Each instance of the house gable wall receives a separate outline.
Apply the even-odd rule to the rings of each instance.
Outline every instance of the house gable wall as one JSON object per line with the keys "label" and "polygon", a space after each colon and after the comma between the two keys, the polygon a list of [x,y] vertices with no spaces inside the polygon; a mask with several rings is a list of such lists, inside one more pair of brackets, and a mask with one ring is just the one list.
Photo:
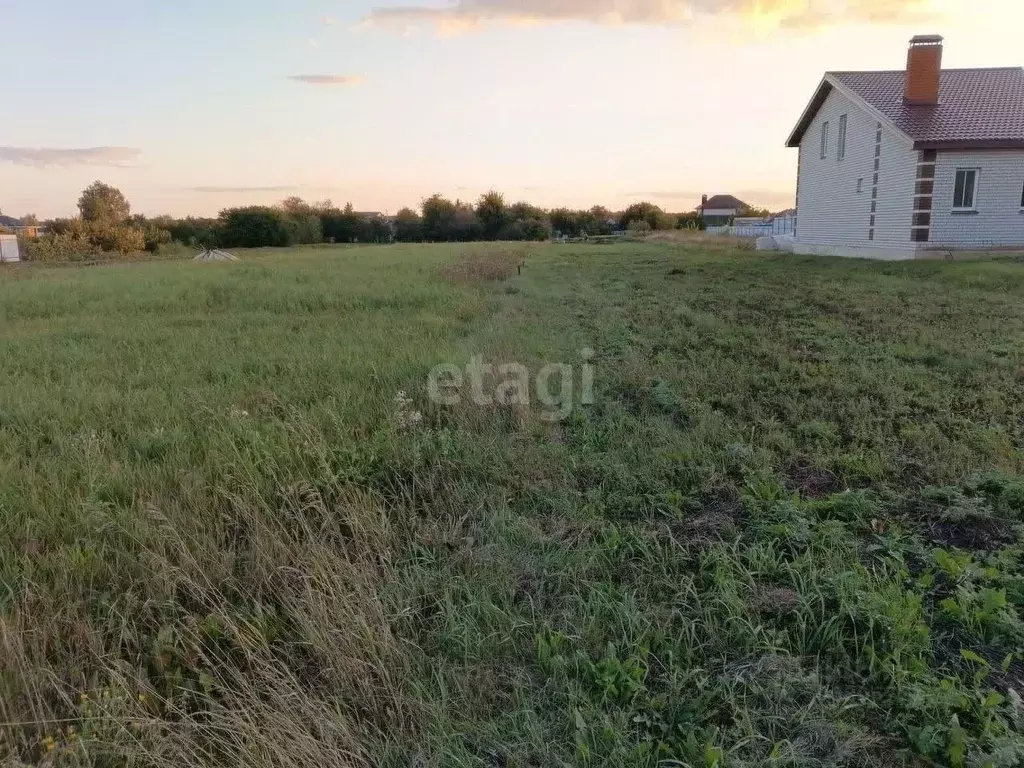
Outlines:
{"label": "house gable wall", "polygon": [[[907,139],[886,126],[881,126],[881,141],[877,142],[879,127],[878,120],[850,98],[833,88],[804,133],[800,146],[796,241],[804,244],[837,247],[845,246],[913,249],[910,239],[914,186],[918,154]],[[838,160],[839,121],[843,114],[848,115],[845,159]],[[826,119],[829,123],[828,151],[825,160],[820,157],[821,126]],[[880,144],[878,181],[875,185],[876,146]],[[869,235],[872,229],[872,201],[875,205],[873,239]]]}

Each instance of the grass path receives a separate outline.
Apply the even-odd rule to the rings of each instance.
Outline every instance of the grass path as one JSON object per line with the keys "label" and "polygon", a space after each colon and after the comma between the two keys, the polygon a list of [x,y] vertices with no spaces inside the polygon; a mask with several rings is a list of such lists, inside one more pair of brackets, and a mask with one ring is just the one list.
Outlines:
{"label": "grass path", "polygon": [[[75,269],[23,268],[0,274],[0,756],[12,765],[774,766],[1015,766],[1024,762],[1024,633],[1022,391],[1024,273],[1014,261],[891,264],[759,255],[747,251],[638,244],[535,246],[525,257],[502,246],[414,246],[249,253],[242,264],[161,263]],[[534,373],[553,361],[572,365],[578,394],[584,348],[595,351],[595,399],[553,424],[540,407],[435,405],[426,396],[427,373],[438,363],[521,363]]]}

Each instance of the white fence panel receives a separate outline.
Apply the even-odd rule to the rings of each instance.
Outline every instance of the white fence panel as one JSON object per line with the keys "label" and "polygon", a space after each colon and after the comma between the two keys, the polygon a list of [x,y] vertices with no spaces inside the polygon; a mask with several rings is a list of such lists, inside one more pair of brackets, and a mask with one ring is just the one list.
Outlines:
{"label": "white fence panel", "polygon": [[17,237],[13,235],[0,235],[0,262],[17,262],[21,261]]}
{"label": "white fence panel", "polygon": [[787,234],[793,234],[795,229],[795,217],[779,217],[756,224],[744,223],[738,225],[707,227],[706,232],[710,234],[725,235],[748,238],[755,238]]}

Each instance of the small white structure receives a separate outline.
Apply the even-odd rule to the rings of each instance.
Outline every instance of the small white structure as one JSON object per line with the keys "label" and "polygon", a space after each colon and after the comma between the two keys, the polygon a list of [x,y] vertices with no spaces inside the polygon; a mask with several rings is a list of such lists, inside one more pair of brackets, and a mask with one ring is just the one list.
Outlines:
{"label": "small white structure", "polygon": [[799,149],[795,252],[887,259],[908,259],[927,255],[927,251],[972,250],[1024,247],[1024,68],[941,70],[943,42],[940,36],[918,36],[912,40],[905,70],[873,72],[828,72],[822,81],[786,144]]}
{"label": "small white structure", "polygon": [[239,258],[227,252],[215,249],[211,250],[207,249],[202,252],[193,258],[193,261],[209,262],[218,261],[230,261],[232,262],[239,261]]}
{"label": "small white structure", "polygon": [[20,254],[18,240],[15,235],[0,234],[0,262],[20,262],[21,259]]}

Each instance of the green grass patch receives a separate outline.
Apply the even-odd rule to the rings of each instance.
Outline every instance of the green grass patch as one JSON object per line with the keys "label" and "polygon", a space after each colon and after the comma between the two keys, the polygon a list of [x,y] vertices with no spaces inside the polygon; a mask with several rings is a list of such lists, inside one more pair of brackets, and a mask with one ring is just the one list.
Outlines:
{"label": "green grass patch", "polygon": [[[860,766],[1006,767],[1024,765],[1024,421],[1024,272],[1013,260],[891,264],[771,255],[692,244],[613,244],[330,247],[244,253],[241,264],[166,262],[55,269],[29,265],[0,272],[0,754],[5,765],[156,766],[685,766],[690,768]],[[436,405],[427,396],[427,374],[439,363],[521,363],[535,373],[549,362],[580,366],[582,349],[594,350],[595,400],[554,423],[541,407]]]}

